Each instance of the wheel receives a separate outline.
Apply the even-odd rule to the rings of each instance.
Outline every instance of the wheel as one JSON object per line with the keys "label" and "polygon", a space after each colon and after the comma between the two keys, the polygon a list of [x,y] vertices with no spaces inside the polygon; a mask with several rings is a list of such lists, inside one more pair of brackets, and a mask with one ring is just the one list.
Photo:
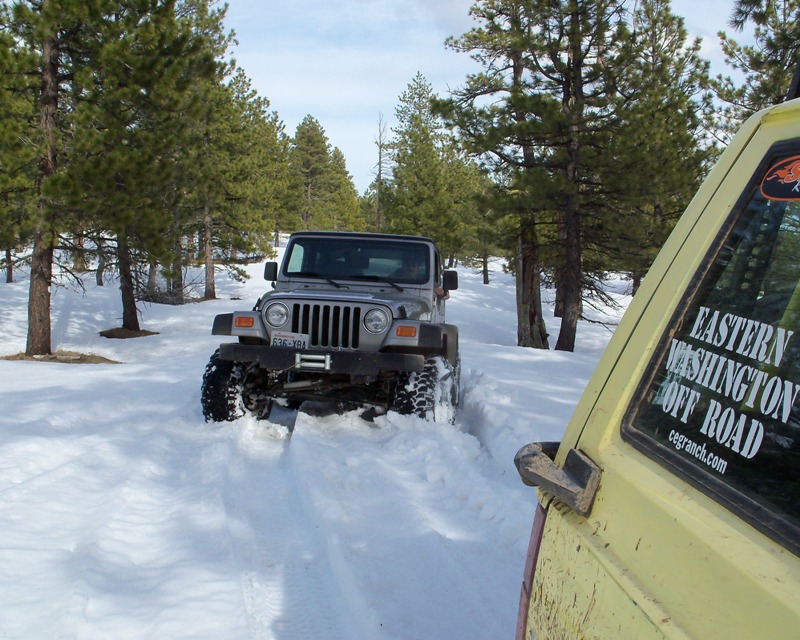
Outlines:
{"label": "wheel", "polygon": [[459,394],[460,359],[456,358],[455,366],[443,357],[435,356],[426,359],[423,370],[419,372],[405,372],[399,375],[392,409],[402,414],[415,415],[428,420],[454,423]]}
{"label": "wheel", "polygon": [[217,422],[232,421],[244,416],[244,407],[241,394],[244,371],[243,363],[220,359],[218,350],[216,350],[207,364],[203,377],[201,392],[201,399],[203,414],[206,422],[212,421]]}
{"label": "wheel", "polygon": [[201,398],[203,414],[206,421],[220,422],[233,421],[244,416],[246,412],[254,413],[260,420],[269,416],[273,400],[262,391],[262,378],[256,365],[234,361],[224,360],[219,357],[219,350],[216,350],[207,364],[202,381]]}

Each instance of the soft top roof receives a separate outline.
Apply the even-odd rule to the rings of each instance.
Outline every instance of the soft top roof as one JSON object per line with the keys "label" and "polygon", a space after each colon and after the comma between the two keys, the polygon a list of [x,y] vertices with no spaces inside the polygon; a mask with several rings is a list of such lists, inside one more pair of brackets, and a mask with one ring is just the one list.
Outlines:
{"label": "soft top roof", "polygon": [[359,238],[394,240],[422,241],[435,244],[431,238],[422,236],[395,234],[388,234],[364,232],[347,232],[325,231],[300,231],[290,234],[290,240],[295,237],[303,237],[318,236],[331,237],[350,238],[354,239]]}

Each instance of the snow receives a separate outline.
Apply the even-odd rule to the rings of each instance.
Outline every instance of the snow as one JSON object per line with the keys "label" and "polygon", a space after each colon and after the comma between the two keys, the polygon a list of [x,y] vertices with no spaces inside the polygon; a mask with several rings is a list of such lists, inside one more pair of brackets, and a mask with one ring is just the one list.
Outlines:
{"label": "snow", "polygon": [[[250,280],[242,284],[219,275],[218,300],[181,306],[141,305],[141,326],[158,335],[118,341],[99,337],[99,332],[122,324],[117,284],[98,287],[89,273],[85,293],[61,286],[53,290],[53,349],[98,354],[122,364],[75,364],[0,360],[0,639],[91,638],[409,640],[513,638],[519,590],[535,501],[535,491],[521,484],[513,464],[515,451],[530,441],[558,439],[612,331],[605,325],[581,322],[576,353],[516,348],[514,282],[496,261],[489,286],[472,270],[460,268],[460,286],[448,303],[448,319],[460,326],[462,400],[455,426],[390,413],[368,424],[357,413],[295,412],[277,408],[269,422],[246,417],[230,424],[205,424],[200,409],[200,381],[206,362],[220,340],[209,332],[215,314],[249,307],[266,288],[262,265],[249,265]],[[0,357],[25,351],[27,284],[24,274],[20,282],[0,284]],[[615,323],[626,305],[625,282],[609,282],[622,308],[591,316]],[[554,343],[559,323],[550,313],[546,322]]]}

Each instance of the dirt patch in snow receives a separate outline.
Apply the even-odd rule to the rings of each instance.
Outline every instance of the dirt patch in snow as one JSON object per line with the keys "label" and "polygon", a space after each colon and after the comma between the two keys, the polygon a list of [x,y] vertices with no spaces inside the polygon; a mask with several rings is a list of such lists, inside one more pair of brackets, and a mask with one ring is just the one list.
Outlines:
{"label": "dirt patch in snow", "polygon": [[7,356],[0,357],[0,360],[19,361],[46,362],[56,362],[72,364],[119,364],[119,362],[100,356],[93,354],[86,354],[68,351],[58,351],[52,354],[29,356],[23,353]]}
{"label": "dirt patch in snow", "polygon": [[100,336],[111,339],[125,339],[143,337],[155,335],[158,335],[158,332],[143,330],[136,331],[123,328],[115,328],[113,329],[105,330],[100,332]]}

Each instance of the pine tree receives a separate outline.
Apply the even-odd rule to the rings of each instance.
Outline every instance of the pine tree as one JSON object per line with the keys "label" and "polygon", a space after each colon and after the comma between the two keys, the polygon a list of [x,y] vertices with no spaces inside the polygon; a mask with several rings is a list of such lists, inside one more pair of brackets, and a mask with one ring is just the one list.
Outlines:
{"label": "pine tree", "polygon": [[248,148],[249,168],[244,183],[248,189],[248,200],[252,216],[259,221],[258,241],[254,246],[263,248],[263,242],[271,229],[276,239],[281,225],[280,217],[284,209],[289,187],[290,166],[289,161],[290,141],[284,130],[284,126],[276,111],[269,111],[269,100],[255,96],[247,102],[246,115],[252,137]]}
{"label": "pine tree", "polygon": [[339,148],[334,148],[331,153],[328,205],[326,211],[325,228],[330,230],[347,231],[363,231],[366,225],[359,206],[358,194],[353,184],[352,178],[347,169],[345,156]]}
{"label": "pine tree", "polygon": [[518,216],[519,260],[533,260],[533,265],[518,264],[516,270],[518,345],[548,349],[546,330],[541,312],[540,274],[542,267],[534,213],[514,206],[516,199],[511,195],[520,191],[512,184],[524,169],[524,158],[533,159],[534,148],[521,129],[531,115],[521,110],[521,105],[511,103],[513,96],[523,93],[523,67],[521,62],[527,40],[523,26],[522,2],[477,2],[470,10],[479,26],[457,38],[450,37],[446,43],[451,49],[469,54],[484,67],[483,72],[468,76],[464,85],[451,92],[451,99],[434,102],[435,111],[442,114],[446,123],[457,130],[468,150],[491,168],[497,187],[492,208],[500,215]]}
{"label": "pine tree", "polygon": [[611,224],[597,224],[599,234],[595,239],[595,270],[600,273],[610,268],[629,272],[635,290],[681,214],[701,182],[714,149],[705,138],[710,125],[703,115],[710,105],[708,62],[700,58],[700,39],[689,41],[683,20],[672,13],[669,0],[643,0],[633,13],[632,60],[620,76],[617,85],[619,90],[618,127],[608,146],[606,155],[613,160],[602,176],[609,193],[609,206],[616,214],[608,217]]}
{"label": "pine tree", "polygon": [[164,218],[171,220],[168,235],[173,250],[159,253],[148,252],[152,272],[156,263],[161,261],[167,285],[166,293],[158,292],[155,280],[149,281],[147,295],[179,303],[185,300],[184,268],[196,258],[193,254],[195,241],[199,244],[205,271],[205,298],[214,298],[216,294],[213,252],[210,247],[212,221],[220,202],[225,200],[225,177],[231,169],[231,157],[225,151],[231,127],[230,122],[238,119],[233,96],[224,82],[233,65],[224,59],[233,36],[224,30],[223,21],[228,5],[216,6],[215,0],[182,0],[178,8],[180,21],[207,62],[207,67],[192,77],[186,92],[186,111],[178,147],[181,151],[174,155],[174,173],[164,201]]}
{"label": "pine tree", "polygon": [[574,350],[578,320],[581,316],[585,270],[583,264],[587,236],[584,229],[587,217],[597,205],[596,174],[604,162],[599,151],[609,137],[612,121],[613,78],[609,72],[621,63],[618,44],[626,38],[620,5],[613,1],[571,0],[557,6],[547,2],[535,2],[528,8],[527,17],[533,30],[530,55],[530,98],[537,102],[539,90],[551,98],[538,105],[537,142],[542,150],[537,161],[546,168],[549,177],[535,195],[545,207],[552,208],[556,221],[558,257],[554,270],[558,296],[563,303],[562,323],[555,349]]}
{"label": "pine tree", "polygon": [[[70,226],[69,216],[60,204],[56,193],[51,192],[50,184],[59,171],[65,148],[60,124],[65,118],[69,86],[80,61],[80,44],[99,33],[102,7],[73,0],[66,0],[57,3],[52,0],[30,1],[12,5],[7,25],[13,48],[5,75],[13,77],[12,81],[34,106],[37,125],[27,133],[37,156],[37,167],[31,175],[33,195],[28,220],[33,248],[30,260],[30,277],[26,355],[45,355],[51,353],[50,294],[53,279],[53,264],[59,233]],[[16,175],[24,176],[24,170]]]}
{"label": "pine tree", "polygon": [[220,248],[227,246],[246,253],[268,253],[270,240],[278,226],[288,187],[289,173],[289,142],[277,113],[270,110],[270,102],[253,90],[249,81],[240,70],[234,77],[231,83],[241,119],[240,126],[236,127],[236,136],[227,148],[227,161],[233,169],[226,180],[226,197],[222,210],[230,209],[232,216],[223,220]]}
{"label": "pine tree", "polygon": [[[18,50],[13,40],[5,30],[0,30],[0,68],[6,70],[0,88],[0,248],[5,256],[0,256],[0,265],[6,270],[6,282],[12,282],[14,277],[14,249],[28,241],[29,233],[30,213],[35,207],[34,188],[37,169],[37,158],[34,149],[26,142],[32,138],[30,102],[26,98],[28,83],[23,75],[13,72],[15,68],[35,68],[36,62],[32,60],[25,64],[20,58],[25,58],[26,52]],[[0,24],[10,24],[10,14],[8,7],[0,4]]]}
{"label": "pine tree", "polygon": [[442,253],[448,258],[448,265],[451,269],[455,264],[456,259],[468,260],[477,256],[483,259],[484,272],[486,276],[489,240],[486,235],[489,216],[489,205],[486,197],[491,188],[491,183],[486,174],[475,160],[469,156],[455,139],[451,139],[442,149],[448,193],[452,215],[452,220],[443,220],[444,224],[438,226],[437,235]]}
{"label": "pine tree", "polygon": [[243,71],[238,68],[226,85],[222,81],[222,73],[202,86],[206,109],[202,120],[197,120],[192,128],[192,142],[188,152],[181,155],[184,198],[188,231],[202,238],[202,253],[205,270],[205,298],[215,298],[215,268],[219,263],[239,278],[242,272],[236,265],[238,256],[269,253],[270,240],[275,229],[280,195],[285,191],[288,169],[286,140],[277,114],[269,111],[269,101],[257,95]]}
{"label": "pine tree", "polygon": [[419,234],[432,237],[438,242],[437,232],[452,219],[444,163],[436,143],[435,133],[425,126],[424,115],[414,113],[409,116],[402,129],[398,130],[395,140],[393,157],[394,163],[392,185],[385,216],[387,230],[394,233]]}
{"label": "pine tree", "polygon": [[743,78],[741,82],[728,76],[717,75],[715,85],[716,94],[726,105],[718,114],[721,137],[725,142],[745,119],[757,111],[785,100],[795,70],[800,60],[800,0],[736,0],[730,23],[735,31],[742,32],[747,25],[752,24],[754,45],[742,45],[722,31],[719,36],[727,64]]}
{"label": "pine tree", "polygon": [[244,128],[242,121],[243,116],[237,108],[232,88],[224,85],[221,77],[224,72],[221,68],[214,78],[200,84],[198,88],[203,94],[206,107],[201,118],[196,119],[192,127],[192,143],[181,157],[182,171],[182,182],[185,186],[184,205],[187,209],[188,230],[197,232],[201,240],[200,251],[204,268],[204,299],[216,299],[215,247],[223,244],[219,237],[219,228],[226,229],[225,217],[221,210],[226,198],[226,186],[229,173],[235,172],[235,156],[227,151],[238,146],[233,139],[238,131]]}
{"label": "pine tree", "polygon": [[547,334],[541,311],[540,276],[547,263],[554,274],[564,315],[556,349],[572,350],[582,301],[585,220],[597,196],[597,151],[607,139],[613,86],[608,70],[613,68],[619,55],[615,45],[622,35],[619,3],[608,1],[571,0],[566,2],[511,0],[485,0],[474,5],[471,13],[481,25],[448,44],[457,50],[471,53],[485,71],[469,76],[464,87],[454,92],[451,101],[441,106],[452,123],[457,126],[476,154],[490,154],[506,184],[507,204],[498,208],[518,217],[518,344],[547,349]]}
{"label": "pine tree", "polygon": [[297,127],[289,155],[290,177],[287,210],[282,223],[289,229],[320,229],[363,228],[357,194],[347,171],[343,155],[340,150],[331,147],[324,129],[316,119],[309,115]]}
{"label": "pine tree", "polygon": [[179,203],[181,173],[176,159],[188,143],[191,123],[202,114],[203,105],[194,89],[201,78],[212,77],[216,64],[211,46],[192,21],[193,14],[184,6],[179,13],[173,1],[140,6],[136,3],[111,5],[100,19],[96,38],[81,43],[85,62],[76,72],[72,93],[73,109],[69,116],[69,161],[61,175],[52,181],[53,188],[65,202],[81,208],[87,219],[116,238],[123,312],[123,329],[139,330],[136,306],[135,255],[143,251],[149,262],[158,261],[171,266],[173,278],[180,265],[180,241],[183,225]]}
{"label": "pine tree", "polygon": [[482,188],[475,179],[475,168],[462,152],[453,138],[445,129],[442,119],[433,109],[437,99],[430,84],[419,72],[400,96],[396,111],[397,125],[390,145],[392,161],[392,179],[385,195],[384,220],[386,229],[393,232],[422,234],[434,238],[443,254],[453,258],[463,255],[470,227],[474,222],[476,194]]}
{"label": "pine tree", "polygon": [[330,150],[327,136],[319,122],[309,114],[297,127],[290,152],[290,187],[292,196],[289,227],[291,230],[320,228],[319,221],[324,218],[327,189],[326,181],[330,171]]}

